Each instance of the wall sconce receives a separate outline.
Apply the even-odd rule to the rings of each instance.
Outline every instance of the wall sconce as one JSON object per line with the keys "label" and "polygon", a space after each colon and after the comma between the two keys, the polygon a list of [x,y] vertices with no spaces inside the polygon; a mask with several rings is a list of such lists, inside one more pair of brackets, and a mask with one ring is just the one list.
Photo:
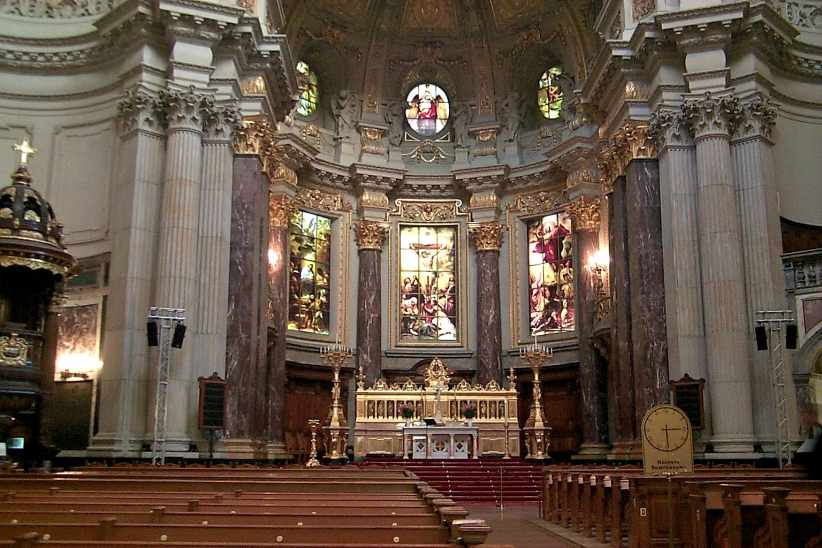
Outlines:
{"label": "wall sconce", "polygon": [[55,380],[86,380],[95,377],[104,364],[94,355],[90,353],[62,353],[57,356],[56,365]]}
{"label": "wall sconce", "polygon": [[592,287],[596,296],[605,295],[607,284],[607,278],[610,260],[607,250],[599,249],[589,256],[586,267],[589,271]]}

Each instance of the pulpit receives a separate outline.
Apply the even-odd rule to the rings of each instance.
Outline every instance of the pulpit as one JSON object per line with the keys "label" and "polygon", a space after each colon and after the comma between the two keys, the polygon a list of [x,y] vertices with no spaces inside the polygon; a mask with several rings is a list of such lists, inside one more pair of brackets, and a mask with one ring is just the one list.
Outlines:
{"label": "pulpit", "polygon": [[[517,414],[517,394],[514,384],[505,389],[493,380],[485,385],[471,384],[465,379],[453,384],[447,366],[438,358],[433,358],[427,369],[423,386],[408,380],[402,384],[389,384],[383,379],[379,379],[370,387],[366,387],[362,375],[357,383],[356,406],[356,425],[354,431],[354,447],[356,456],[377,455],[391,455],[408,458],[409,454],[414,458],[457,458],[519,455],[519,430]],[[469,408],[475,409],[476,417],[471,419],[465,418],[464,411]],[[438,426],[421,424],[425,418]],[[403,409],[410,410],[410,417],[403,417]]]}

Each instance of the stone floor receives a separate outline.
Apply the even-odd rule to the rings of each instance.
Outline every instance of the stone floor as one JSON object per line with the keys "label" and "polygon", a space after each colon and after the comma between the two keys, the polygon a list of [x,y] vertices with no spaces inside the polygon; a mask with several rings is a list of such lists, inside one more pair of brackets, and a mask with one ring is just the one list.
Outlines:
{"label": "stone floor", "polygon": [[472,504],[465,507],[470,511],[469,519],[485,519],[492,528],[492,532],[486,542],[490,544],[508,544],[520,548],[544,548],[597,547],[602,545],[581,538],[563,539],[550,532],[551,525],[539,519],[538,506],[533,504],[518,504],[506,505],[501,513],[498,507],[491,504]]}

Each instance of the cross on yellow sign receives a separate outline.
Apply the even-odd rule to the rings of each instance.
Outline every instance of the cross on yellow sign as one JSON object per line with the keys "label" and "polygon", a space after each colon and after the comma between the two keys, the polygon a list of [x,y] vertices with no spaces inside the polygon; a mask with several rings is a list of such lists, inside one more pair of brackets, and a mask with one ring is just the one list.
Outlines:
{"label": "cross on yellow sign", "polygon": [[20,154],[20,165],[28,165],[28,157],[33,155],[37,153],[37,149],[33,148],[29,142],[27,138],[24,138],[21,144],[13,144],[12,148]]}

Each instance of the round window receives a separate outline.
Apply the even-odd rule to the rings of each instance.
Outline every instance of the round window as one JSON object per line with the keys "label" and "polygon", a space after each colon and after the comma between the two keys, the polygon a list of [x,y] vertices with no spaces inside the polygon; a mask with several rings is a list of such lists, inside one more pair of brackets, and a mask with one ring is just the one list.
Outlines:
{"label": "round window", "polygon": [[438,86],[431,83],[423,83],[415,86],[408,93],[406,100],[406,120],[413,131],[424,137],[433,137],[440,133],[446,126],[450,113],[448,95]]}

